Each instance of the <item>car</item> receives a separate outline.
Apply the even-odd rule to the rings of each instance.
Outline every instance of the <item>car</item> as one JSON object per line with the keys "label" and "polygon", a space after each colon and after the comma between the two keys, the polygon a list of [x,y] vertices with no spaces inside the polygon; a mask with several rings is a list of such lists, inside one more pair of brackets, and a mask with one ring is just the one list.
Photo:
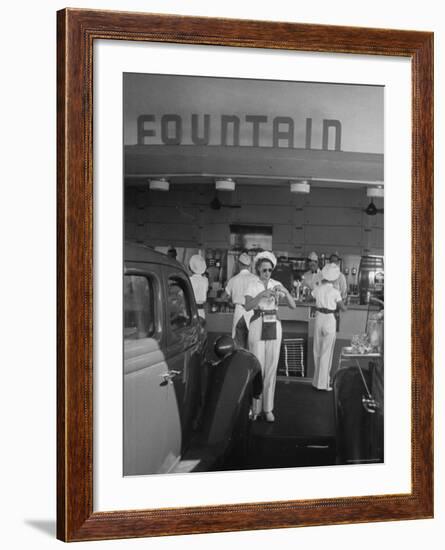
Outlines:
{"label": "car", "polygon": [[337,443],[337,464],[345,464],[378,463],[384,461],[384,393],[383,389],[384,371],[382,360],[369,360],[362,366],[358,360],[355,365],[349,365],[341,368],[336,372],[333,383],[335,400]]}
{"label": "car", "polygon": [[208,349],[205,322],[199,315],[187,271],[181,263],[149,247],[133,243],[125,243],[123,295],[124,308],[124,395],[123,472],[125,476],[177,472],[204,471],[216,468],[229,455],[244,452],[249,433],[249,412],[252,398],[262,392],[261,366],[254,355],[245,350],[237,349],[230,336],[222,336],[216,342],[213,357]]}

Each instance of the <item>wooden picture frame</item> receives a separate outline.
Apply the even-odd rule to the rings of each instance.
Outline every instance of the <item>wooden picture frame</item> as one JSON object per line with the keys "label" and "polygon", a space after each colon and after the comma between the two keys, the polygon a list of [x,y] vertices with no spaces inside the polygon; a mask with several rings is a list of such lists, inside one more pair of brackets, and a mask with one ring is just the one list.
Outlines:
{"label": "wooden picture frame", "polygon": [[[58,120],[58,245],[58,443],[57,537],[65,541],[73,541],[278,528],[317,525],[425,518],[433,517],[433,141],[433,34],[425,32],[174,16],[132,13],[66,9],[58,12],[58,89],[57,98]],[[410,58],[412,66],[412,360],[411,493],[401,494],[194,507],[106,512],[93,512],[93,177],[92,135],[93,122],[93,42],[100,39],[265,48],[313,52],[334,52],[352,54],[367,54]]]}

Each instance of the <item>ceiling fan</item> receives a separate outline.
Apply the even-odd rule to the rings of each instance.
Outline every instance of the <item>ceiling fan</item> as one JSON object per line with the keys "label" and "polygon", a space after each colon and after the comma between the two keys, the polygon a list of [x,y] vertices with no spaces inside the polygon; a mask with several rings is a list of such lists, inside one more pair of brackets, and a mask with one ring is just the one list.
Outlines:
{"label": "ceiling fan", "polygon": [[241,208],[241,205],[223,204],[220,200],[218,196],[218,193],[216,193],[214,198],[212,200],[209,205],[211,209],[215,210],[219,210],[222,208]]}
{"label": "ceiling fan", "polygon": [[214,198],[210,201],[211,202],[206,204],[200,203],[193,203],[193,206],[200,206],[198,207],[208,206],[213,210],[219,210],[222,208],[241,208],[241,205],[237,204],[226,204],[222,203],[218,196],[218,192],[216,192]]}
{"label": "ceiling fan", "polygon": [[379,213],[384,213],[384,209],[382,207],[381,209],[377,208],[373,201],[373,199],[371,199],[371,201],[369,205],[364,209],[362,210],[368,215],[373,216]]}

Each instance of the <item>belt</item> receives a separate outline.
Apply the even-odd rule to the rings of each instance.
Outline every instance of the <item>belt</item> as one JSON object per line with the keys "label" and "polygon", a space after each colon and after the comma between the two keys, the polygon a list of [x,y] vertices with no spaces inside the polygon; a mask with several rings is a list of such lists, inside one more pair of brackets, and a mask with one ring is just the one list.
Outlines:
{"label": "belt", "polygon": [[319,312],[326,314],[335,314],[336,312],[336,310],[334,310],[326,308],[322,308],[316,307],[316,311]]}
{"label": "belt", "polygon": [[262,316],[262,315],[275,314],[279,311],[275,309],[268,310],[260,309],[254,309],[254,314]]}
{"label": "belt", "polygon": [[275,315],[278,321],[277,312],[279,311],[275,309],[274,310],[270,310],[254,309],[253,311],[253,315],[250,321],[251,322],[252,322],[265,315]]}
{"label": "belt", "polygon": [[197,305],[197,309],[204,309],[204,303],[198,303]]}

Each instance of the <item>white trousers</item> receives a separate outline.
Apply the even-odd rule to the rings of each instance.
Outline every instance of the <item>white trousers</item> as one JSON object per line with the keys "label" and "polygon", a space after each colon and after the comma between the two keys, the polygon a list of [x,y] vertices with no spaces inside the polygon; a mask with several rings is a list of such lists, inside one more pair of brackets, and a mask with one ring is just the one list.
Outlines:
{"label": "white trousers", "polygon": [[243,306],[239,304],[236,304],[235,306],[232,325],[232,338],[235,338],[236,330],[236,326],[240,318],[244,316],[246,323],[247,327],[249,327],[249,321],[253,314],[253,311],[251,311],[247,312]]}
{"label": "white trousers", "polygon": [[314,343],[313,350],[315,369],[312,385],[317,388],[325,390],[330,387],[330,373],[336,337],[336,321],[334,315],[317,312],[316,315],[314,331]]}
{"label": "white trousers", "polygon": [[257,358],[260,363],[262,368],[263,384],[263,392],[259,399],[253,399],[253,410],[254,414],[259,414],[262,412],[272,412],[274,407],[274,399],[277,371],[282,335],[282,329],[280,321],[277,321],[277,338],[274,340],[261,340],[262,324],[262,317],[250,323],[249,328],[249,338],[248,336],[249,349]]}

